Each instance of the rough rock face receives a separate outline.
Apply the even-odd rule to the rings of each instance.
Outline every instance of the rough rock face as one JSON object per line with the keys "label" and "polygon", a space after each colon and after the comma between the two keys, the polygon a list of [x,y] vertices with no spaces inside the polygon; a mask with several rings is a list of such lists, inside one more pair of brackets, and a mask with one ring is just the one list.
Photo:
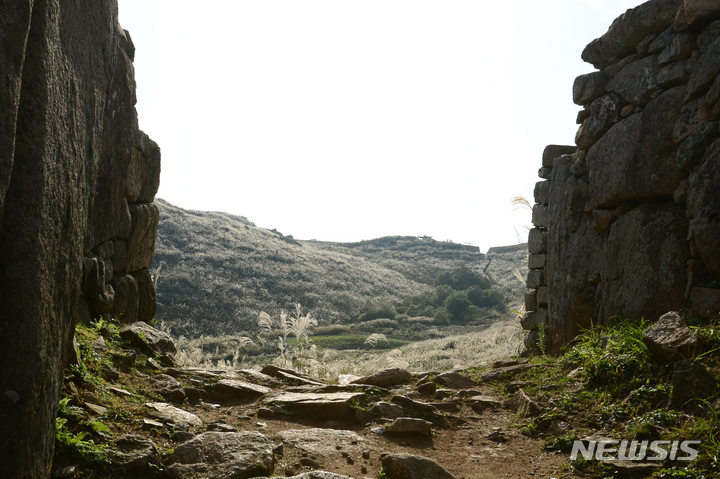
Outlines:
{"label": "rough rock face", "polygon": [[48,477],[52,455],[59,384],[78,315],[108,313],[117,299],[129,318],[135,317],[132,282],[122,280],[117,292],[113,286],[113,275],[133,272],[121,264],[124,242],[145,244],[143,254],[133,253],[139,264],[153,253],[152,224],[144,230],[142,242],[133,237],[131,209],[152,201],[159,184],[160,148],[138,129],[133,64],[134,49],[128,33],[119,26],[116,0],[68,2],[43,0],[4,2],[0,5],[0,71],[4,87],[0,92],[0,325],[0,426],[6,432],[0,440],[0,477]]}
{"label": "rough rock face", "polygon": [[390,479],[454,479],[454,477],[438,464],[428,458],[407,454],[389,454],[383,458],[382,462],[386,477]]}
{"label": "rough rock face", "polygon": [[703,318],[720,313],[720,281],[720,129],[720,8],[716,2],[701,0],[650,0],[618,17],[603,36],[587,45],[581,57],[600,70],[577,78],[573,86],[573,100],[584,108],[578,117],[577,150],[550,145],[544,152],[539,176],[544,179],[535,188],[534,228],[528,237],[529,259],[528,292],[522,326],[530,332],[525,342],[531,349],[541,336],[552,354],[591,324],[602,325],[615,316],[655,320],[666,312],[687,308]]}
{"label": "rough rock face", "polygon": [[241,479],[266,475],[270,475],[273,471],[273,457],[271,441],[258,432],[247,432],[233,433],[211,432],[204,433],[177,447],[168,459],[169,466],[166,473],[171,477],[177,479],[204,477],[210,479],[217,479],[231,477]]}

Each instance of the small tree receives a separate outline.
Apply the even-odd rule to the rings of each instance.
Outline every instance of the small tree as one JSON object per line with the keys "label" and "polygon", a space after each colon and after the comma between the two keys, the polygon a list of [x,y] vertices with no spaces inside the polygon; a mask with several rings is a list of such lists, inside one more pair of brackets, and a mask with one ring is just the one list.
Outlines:
{"label": "small tree", "polygon": [[465,318],[465,314],[470,306],[471,304],[464,292],[454,292],[445,300],[444,305],[445,308],[452,317],[457,321],[461,321]]}

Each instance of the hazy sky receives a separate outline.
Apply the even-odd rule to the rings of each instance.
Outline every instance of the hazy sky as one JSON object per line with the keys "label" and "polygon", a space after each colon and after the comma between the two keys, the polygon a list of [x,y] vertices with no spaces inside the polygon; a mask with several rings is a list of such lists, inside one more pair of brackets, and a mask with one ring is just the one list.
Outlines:
{"label": "hazy sky", "polygon": [[137,50],[135,61],[140,125],[162,148],[162,171],[159,197],[186,209],[224,211],[245,216],[260,227],[273,228],[302,240],[355,241],[391,235],[423,235],[487,247],[517,243],[516,229],[524,239],[530,219],[529,211],[514,211],[510,199],[519,194],[531,199],[545,144],[574,144],[578,106],[571,103],[573,78],[593,70],[579,58],[584,45],[606,32],[612,20],[642,0],[274,0],[119,0],[120,22],[130,32]]}

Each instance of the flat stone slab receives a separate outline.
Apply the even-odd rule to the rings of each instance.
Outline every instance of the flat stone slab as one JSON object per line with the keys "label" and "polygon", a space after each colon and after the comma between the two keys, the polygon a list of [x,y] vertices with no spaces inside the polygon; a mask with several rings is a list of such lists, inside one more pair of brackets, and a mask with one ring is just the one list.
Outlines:
{"label": "flat stone slab", "polygon": [[185,424],[197,426],[201,426],[203,423],[199,417],[193,414],[168,404],[166,403],[157,402],[153,403],[146,403],[146,407],[150,408],[152,415],[157,418],[171,423],[180,424]]}
{"label": "flat stone slab", "polygon": [[384,388],[390,388],[397,385],[406,384],[410,382],[412,378],[411,374],[408,370],[400,368],[389,368],[391,369],[386,369],[372,375],[357,379],[351,382],[351,384],[360,384],[376,386]]}
{"label": "flat stone slab", "polygon": [[279,433],[282,442],[314,455],[330,456],[338,453],[337,446],[341,446],[343,451],[350,452],[361,452],[368,447],[364,438],[351,431],[330,429],[313,428],[311,429],[287,430]]}
{"label": "flat stone slab", "polygon": [[272,474],[273,468],[273,443],[262,434],[254,431],[247,432],[207,432],[199,435],[175,448],[173,453],[168,457],[166,473],[173,479],[218,479],[233,478],[242,479]]}
{"label": "flat stone slab", "polygon": [[453,389],[463,389],[475,387],[477,386],[477,383],[469,377],[456,372],[447,372],[441,374],[436,377],[436,382],[448,388]]}
{"label": "flat stone slab", "polygon": [[468,399],[470,405],[473,409],[480,410],[496,408],[500,408],[502,405],[500,401],[496,398],[489,396],[479,395],[481,396],[473,396]]}
{"label": "flat stone slab", "polygon": [[213,390],[221,395],[236,398],[258,397],[269,393],[273,390],[267,387],[254,384],[239,380],[224,379],[219,381],[214,385]]}
{"label": "flat stone slab", "polygon": [[389,428],[389,432],[395,434],[417,434],[429,436],[431,432],[432,423],[421,419],[405,417],[401,417],[396,419]]}
{"label": "flat stone slab", "polygon": [[287,392],[264,399],[265,404],[273,404],[285,407],[298,413],[303,413],[311,415],[317,415],[318,418],[333,417],[347,415],[350,409],[350,403],[364,399],[365,395],[362,393],[342,392],[332,393],[295,393]]}
{"label": "flat stone slab", "polygon": [[388,454],[382,460],[382,464],[385,475],[388,479],[405,479],[409,478],[418,479],[456,479],[442,467],[430,459],[424,457],[407,454]]}
{"label": "flat stone slab", "polygon": [[256,370],[248,369],[243,369],[241,370],[237,370],[236,372],[251,381],[263,383],[268,384],[279,384],[279,381],[273,377]]}
{"label": "flat stone slab", "polygon": [[432,404],[416,401],[406,396],[395,396],[391,398],[391,402],[399,405],[403,408],[408,409],[413,409],[418,411],[435,412],[436,408]]}
{"label": "flat stone slab", "polygon": [[266,365],[261,371],[261,373],[268,375],[272,377],[287,381],[293,384],[300,385],[323,386],[325,384],[311,377],[297,371],[282,368],[272,365]]}

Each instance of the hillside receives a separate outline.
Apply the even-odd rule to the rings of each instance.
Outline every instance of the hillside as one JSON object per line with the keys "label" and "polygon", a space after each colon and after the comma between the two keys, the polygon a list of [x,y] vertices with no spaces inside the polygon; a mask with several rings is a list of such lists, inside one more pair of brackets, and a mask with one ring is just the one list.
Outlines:
{"label": "hillside", "polygon": [[464,265],[473,271],[489,275],[508,298],[516,299],[524,286],[512,273],[516,267],[524,274],[524,249],[484,256],[477,247],[437,241],[428,237],[391,237],[345,244],[316,241],[299,241],[275,231],[259,228],[245,218],[224,213],[187,211],[158,199],[160,214],[153,273],[157,276],[158,320],[163,321],[173,334],[194,337],[201,335],[232,335],[255,330],[258,313],[262,310],[274,315],[299,303],[323,325],[354,322],[368,305],[381,303],[400,304],[405,298],[429,291],[434,277],[441,271]]}

